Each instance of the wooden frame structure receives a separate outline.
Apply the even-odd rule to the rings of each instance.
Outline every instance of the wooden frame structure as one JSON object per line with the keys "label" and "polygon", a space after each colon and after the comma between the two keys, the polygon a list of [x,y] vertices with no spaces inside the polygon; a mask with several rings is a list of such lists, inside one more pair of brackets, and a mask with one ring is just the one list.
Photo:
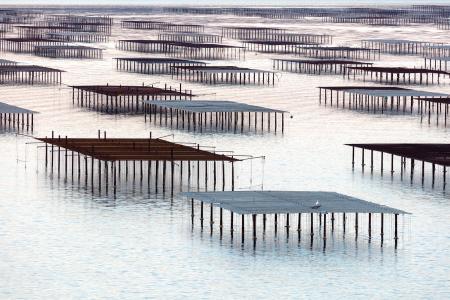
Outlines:
{"label": "wooden frame structure", "polygon": [[161,21],[141,20],[124,20],[122,21],[121,22],[121,27],[124,28],[129,29],[150,30],[164,30],[166,27],[166,23]]}
{"label": "wooden frame structure", "polygon": [[295,73],[308,74],[315,74],[319,75],[324,74],[344,74],[346,67],[351,66],[370,66],[374,63],[356,61],[346,60],[334,60],[300,59],[273,59],[273,67],[275,70],[286,71]]}
{"label": "wooden frame structure", "polygon": [[425,48],[431,45],[436,45],[436,43],[419,41],[410,40],[390,39],[369,39],[361,41],[361,46],[365,48],[376,49],[383,53],[386,53],[400,55],[420,55],[425,53]]}
{"label": "wooden frame structure", "polygon": [[103,49],[99,48],[83,46],[79,45],[58,45],[54,46],[35,46],[34,51],[34,55],[39,56],[53,58],[59,58],[82,59],[101,59],[103,56]]}
{"label": "wooden frame structure", "polygon": [[13,129],[24,130],[28,131],[29,130],[33,131],[34,123],[34,115],[38,112],[19,107],[0,102],[0,128],[5,129],[3,128]]}
{"label": "wooden frame structure", "polygon": [[441,84],[441,77],[450,77],[450,73],[444,71],[431,69],[419,68],[392,67],[358,66],[347,66],[344,74],[349,80],[352,76],[354,80],[361,77],[364,82],[368,80],[382,83],[393,84],[409,84],[407,85],[416,84],[424,85],[435,84]]}
{"label": "wooden frame structure", "polygon": [[[328,101],[331,106],[360,110],[376,113],[378,112],[383,113],[393,111],[405,113],[408,111],[413,114],[414,104],[416,102],[418,103],[417,109],[422,115],[426,110],[426,103],[429,107],[431,103],[430,99],[448,98],[448,94],[431,92],[395,87],[378,87],[356,86],[337,86],[333,87],[319,87],[319,103],[323,102],[326,106]],[[427,98],[427,101],[417,101],[416,98]]]}
{"label": "wooden frame structure", "polygon": [[234,46],[221,44],[199,43],[193,43],[179,42],[160,40],[120,40],[116,43],[119,50],[149,53],[164,53],[174,57],[194,59],[215,60],[229,59],[238,60],[245,59],[245,47]]}
{"label": "wooden frame structure", "polygon": [[57,32],[51,32],[46,34],[46,37],[50,39],[59,41],[64,42],[71,42],[92,43],[100,43],[109,41],[109,35],[100,34],[96,32],[82,32],[60,31]]}
{"label": "wooden frame structure", "polygon": [[166,85],[163,89],[152,86],[102,85],[82,85],[78,86],[72,86],[72,100],[74,105],[76,98],[77,105],[108,113],[144,113],[144,106],[142,101],[147,100],[171,100],[192,99],[193,96],[192,91],[182,91],[181,84],[179,90]]}
{"label": "wooden frame structure", "polygon": [[312,58],[329,59],[335,59],[368,60],[380,60],[380,50],[376,49],[366,48],[351,47],[339,46],[297,46],[296,54],[299,55]]}
{"label": "wooden frame structure", "polygon": [[123,20],[121,23],[122,28],[132,29],[147,30],[162,30],[170,32],[176,32],[180,33],[184,32],[195,33],[199,33],[204,32],[204,25],[198,24],[179,24],[161,21],[145,20]]}
{"label": "wooden frame structure", "polygon": [[[270,224],[274,222],[271,230],[276,237],[283,227],[288,238],[291,231],[296,231],[299,236],[305,231],[309,233],[311,248],[316,234],[322,239],[323,249],[325,249],[328,234],[333,235],[339,224],[344,235],[349,234],[347,226],[351,226],[350,219],[354,222],[354,235],[356,241],[364,223],[367,224],[366,230],[370,244],[374,239],[375,215],[379,215],[380,240],[380,246],[383,247],[386,241],[385,217],[390,214],[393,218],[393,235],[394,247],[397,248],[399,239],[398,216],[410,214],[407,212],[344,195],[331,192],[311,191],[227,191],[225,192],[186,192],[181,195],[188,198],[191,206],[191,218],[192,226],[195,226],[196,205],[199,216],[200,229],[204,228],[204,220],[209,218],[211,235],[214,230],[214,224],[218,224],[218,230],[221,237],[223,234],[225,223],[229,223],[230,234],[233,238],[234,232],[238,230],[240,225],[241,240],[244,244],[246,232],[246,218],[251,217],[251,236],[255,246],[258,235],[258,227],[263,236],[267,236]],[[209,205],[209,213],[205,209],[204,205]],[[225,210],[230,212],[227,216],[223,215]],[[339,218],[342,222],[335,222]],[[195,200],[200,203],[197,206]]]}
{"label": "wooden frame structure", "polygon": [[58,24],[47,24],[37,25],[28,24],[24,25],[16,25],[15,28],[17,31],[19,38],[26,39],[40,39],[49,38],[50,33],[57,33],[61,31],[70,31],[71,27]]}
{"label": "wooden frame structure", "polygon": [[59,24],[67,28],[71,31],[78,32],[95,32],[100,33],[106,35],[111,35],[112,25],[112,24],[106,22],[92,21],[87,21],[83,20],[85,21],[70,21],[60,22]]}
{"label": "wooden frame structure", "polygon": [[304,46],[306,45],[312,47],[318,46],[318,44],[306,43],[302,42],[284,41],[262,40],[249,40],[247,41],[242,41],[243,45],[247,50],[256,52],[265,53],[297,53],[297,46]]}
{"label": "wooden frame structure", "polygon": [[19,53],[33,53],[35,46],[50,46],[63,45],[67,43],[56,40],[49,39],[45,38],[4,38],[0,40],[0,50],[5,51]]}
{"label": "wooden frame structure", "polygon": [[9,32],[13,31],[14,25],[13,23],[8,22],[4,21],[0,21],[0,30],[3,32]]}
{"label": "wooden frame structure", "polygon": [[45,144],[39,148],[45,148],[45,155],[44,162],[46,171],[59,177],[63,176],[66,181],[70,178],[72,182],[84,183],[86,188],[90,186],[93,193],[97,188],[100,195],[103,189],[107,194],[111,186],[114,196],[120,187],[122,181],[126,182],[130,181],[146,184],[149,192],[153,189],[157,194],[160,187],[164,194],[170,186],[170,194],[173,195],[176,184],[181,191],[184,184],[191,187],[196,185],[197,189],[235,189],[234,163],[241,161],[234,155],[225,155],[220,151],[208,151],[198,144],[190,144],[174,143],[158,138],[139,138],[101,138],[99,133],[98,138],[81,138],[55,137],[52,131],[52,137],[35,138]]}
{"label": "wooden frame structure", "polygon": [[450,55],[450,45],[446,44],[435,44],[437,43],[429,45],[428,45],[424,47],[424,51],[423,55],[426,57],[449,57]]}
{"label": "wooden frame structure", "polygon": [[177,42],[192,43],[215,43],[219,44],[222,43],[222,36],[215,34],[184,32],[163,32],[158,34],[158,40],[164,40]]}
{"label": "wooden frame structure", "polygon": [[0,66],[0,84],[6,84],[10,83],[21,84],[61,84],[61,75],[64,71],[57,69],[40,66],[30,65],[8,65],[4,66]]}
{"label": "wooden frame structure", "polygon": [[254,39],[263,40],[273,35],[285,33],[287,31],[284,29],[272,27],[249,27],[229,26],[225,26],[221,28],[221,35],[224,37],[236,39],[247,40],[252,40]]}
{"label": "wooden frame structure", "polygon": [[179,66],[203,66],[207,64],[199,61],[171,58],[141,58],[143,57],[133,58],[123,57],[121,58],[115,58],[116,62],[116,69],[129,72],[133,72],[145,74],[172,74],[172,67]]}
{"label": "wooden frame structure", "polygon": [[154,124],[169,126],[176,129],[197,131],[201,132],[209,130],[211,131],[246,132],[254,131],[255,132],[273,131],[275,133],[281,128],[281,132],[284,133],[284,117],[285,111],[231,101],[223,100],[206,100],[184,101],[175,100],[171,101],[158,101],[144,101],[146,107],[145,122],[147,119]]}
{"label": "wooden frame structure", "polygon": [[[363,172],[366,165],[366,160],[365,155],[367,150],[370,153],[369,162],[370,171],[373,172],[375,165],[375,160],[379,160],[380,172],[383,174],[385,167],[384,155],[388,155],[390,166],[390,174],[394,177],[395,170],[394,165],[395,157],[400,158],[400,176],[402,181],[408,168],[409,170],[409,177],[412,184],[414,180],[414,175],[419,173],[415,171],[416,165],[420,163],[421,172],[420,181],[424,184],[427,172],[425,168],[427,162],[431,167],[431,183],[434,188],[436,179],[436,167],[439,166],[442,170],[442,186],[445,190],[447,180],[446,175],[447,169],[450,165],[450,144],[427,144],[413,143],[397,144],[345,144],[352,147],[352,167],[355,168],[355,148],[361,149],[361,168]],[[374,157],[374,152],[379,152],[378,157]],[[407,165],[409,159],[409,169]]]}
{"label": "wooden frame structure", "polygon": [[51,23],[86,23],[84,24],[95,23],[102,24],[108,26],[112,26],[114,22],[113,18],[107,15],[102,15],[104,16],[99,15],[93,16],[80,15],[70,14],[46,14],[44,17],[45,21]]}
{"label": "wooden frame structure", "polygon": [[257,85],[274,85],[276,72],[254,69],[231,66],[172,66],[172,77],[176,77],[178,79],[197,82],[207,84],[225,84],[246,85],[250,84]]}
{"label": "wooden frame structure", "polygon": [[9,60],[4,59],[0,59],[0,66],[12,66],[17,65],[17,62]]}
{"label": "wooden frame structure", "polygon": [[426,68],[448,72],[450,72],[450,63],[449,65],[450,60],[450,56],[446,56],[448,57],[425,57],[424,60],[424,67]]}
{"label": "wooden frame structure", "polygon": [[333,40],[333,35],[324,34],[302,33],[295,33],[286,32],[282,33],[275,33],[265,37],[270,41],[296,42],[306,44],[332,44]]}

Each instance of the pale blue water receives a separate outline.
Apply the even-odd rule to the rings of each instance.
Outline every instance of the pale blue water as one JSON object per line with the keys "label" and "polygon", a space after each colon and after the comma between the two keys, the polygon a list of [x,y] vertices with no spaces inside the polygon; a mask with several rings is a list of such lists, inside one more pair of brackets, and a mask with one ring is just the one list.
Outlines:
{"label": "pale blue water", "polygon": [[[318,105],[318,86],[355,84],[338,76],[316,76],[282,73],[275,87],[218,87],[187,83],[186,87],[210,99],[229,99],[287,110],[294,116],[286,120],[285,134],[197,134],[168,129],[143,122],[143,117],[103,115],[72,106],[70,88],[60,87],[1,86],[0,100],[39,111],[34,134],[38,136],[50,135],[51,129],[62,135],[95,137],[98,129],[106,130],[109,137],[147,137],[150,129],[156,137],[172,133],[178,141],[195,141],[238,153],[267,156],[264,164],[259,160],[238,167],[239,187],[261,189],[262,179],[265,189],[336,191],[412,212],[401,222],[399,248],[394,250],[391,234],[382,249],[376,236],[372,244],[363,230],[356,243],[351,232],[343,238],[341,230],[329,236],[326,251],[317,240],[311,250],[307,235],[299,241],[297,234],[260,237],[254,249],[248,239],[243,246],[236,236],[233,241],[226,230],[221,241],[216,230],[211,237],[208,227],[202,233],[197,226],[191,229],[189,204],[178,196],[173,199],[150,195],[135,188],[118,194],[117,199],[93,196],[82,188],[48,176],[42,171],[43,161],[36,160],[36,148],[31,139],[6,132],[0,134],[0,299],[47,299],[246,298],[409,298],[444,299],[450,297],[450,203],[448,195],[439,184],[433,190],[428,180],[424,186],[400,180],[398,174],[393,178],[351,170],[351,150],[342,145],[349,142],[445,142],[450,138],[449,129],[421,124],[417,116],[373,115]],[[216,26],[243,23],[267,23],[300,31],[334,34],[336,44],[357,44],[359,39],[373,37],[411,38],[447,42],[449,34],[427,25],[389,28],[348,25],[288,24],[278,21],[254,19],[245,21],[229,16],[169,16],[156,16],[168,20],[189,22],[200,21]],[[56,60],[2,52],[2,58],[62,68],[68,72],[62,76],[65,84],[106,84],[177,83],[168,76],[149,76],[115,71],[112,57],[137,55],[116,51],[112,42],[100,45],[106,49],[103,61]],[[273,55],[249,54],[245,62],[226,62],[269,69]],[[383,55],[383,63],[391,65],[421,65],[421,58]],[[112,40],[127,37],[149,37],[146,31],[121,30],[116,24]],[[423,88],[432,91],[450,91],[448,84]]]}

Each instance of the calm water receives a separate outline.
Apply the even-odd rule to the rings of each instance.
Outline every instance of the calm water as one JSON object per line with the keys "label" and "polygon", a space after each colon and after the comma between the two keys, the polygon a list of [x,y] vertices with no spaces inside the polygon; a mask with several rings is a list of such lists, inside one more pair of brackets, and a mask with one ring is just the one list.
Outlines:
{"label": "calm water", "polygon": [[[34,134],[38,136],[50,135],[51,130],[73,137],[96,136],[98,129],[106,130],[109,137],[147,137],[151,130],[154,137],[175,133],[175,141],[193,141],[242,154],[265,155],[267,159],[244,163],[237,169],[240,189],[320,190],[336,191],[412,212],[412,216],[402,219],[399,248],[395,251],[390,237],[381,249],[377,237],[371,244],[363,231],[356,243],[351,233],[343,237],[340,231],[330,236],[325,252],[318,240],[311,249],[306,235],[299,241],[296,233],[287,239],[285,234],[258,239],[255,249],[248,240],[243,246],[238,238],[232,239],[226,230],[221,240],[218,234],[190,226],[190,207],[183,198],[150,195],[136,187],[119,193],[116,198],[95,196],[81,187],[47,176],[42,169],[43,163],[32,139],[9,132],[0,132],[0,299],[35,299],[108,298],[131,299],[154,298],[317,298],[322,297],[387,298],[392,296],[406,298],[450,298],[450,201],[439,182],[434,190],[428,180],[423,187],[418,183],[411,185],[408,180],[401,181],[398,174],[393,177],[351,170],[351,150],[342,144],[350,142],[446,142],[450,137],[448,129],[420,123],[418,116],[400,115],[378,115],[319,106],[317,86],[356,84],[339,76],[315,76],[281,73],[275,87],[206,86],[190,83],[184,85],[206,99],[230,99],[289,111],[293,118],[287,118],[285,134],[190,133],[151,125],[138,116],[105,115],[72,106],[71,90],[64,85],[53,87],[1,86],[0,100],[38,111]],[[152,76],[115,71],[113,57],[141,55],[116,51],[113,40],[121,38],[149,38],[152,32],[123,30],[116,24],[111,42],[99,45],[106,48],[103,60],[87,61],[37,58],[31,55],[0,54],[2,58],[64,69],[63,80],[65,84],[106,84],[177,83],[168,76]],[[448,42],[449,33],[428,26],[394,27],[389,28],[348,25],[294,24],[258,19],[243,20],[224,16],[170,16],[155,17],[186,22],[206,22],[211,25],[268,23],[301,32],[329,33],[335,36],[335,44],[352,45],[362,38],[381,37],[418,39]],[[246,62],[212,62],[271,69],[271,58],[278,56],[248,53]],[[380,64],[410,66],[423,64],[421,58],[383,55]],[[432,91],[450,91],[450,84],[423,88]]]}

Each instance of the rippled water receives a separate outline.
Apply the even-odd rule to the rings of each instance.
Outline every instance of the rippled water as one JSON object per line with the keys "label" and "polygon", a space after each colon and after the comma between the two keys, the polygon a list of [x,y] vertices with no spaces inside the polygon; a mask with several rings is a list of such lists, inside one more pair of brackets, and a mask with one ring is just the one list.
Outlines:
{"label": "rippled water", "polygon": [[[205,99],[228,99],[290,111],[284,134],[195,133],[179,131],[144,123],[143,117],[101,114],[71,105],[71,90],[64,85],[53,87],[1,86],[0,101],[40,111],[36,117],[34,135],[46,136],[53,130],[62,135],[95,137],[98,129],[107,131],[109,137],[147,137],[150,130],[155,137],[175,133],[175,141],[193,141],[242,154],[265,155],[266,159],[243,164],[237,170],[239,187],[243,189],[318,190],[336,191],[412,212],[401,224],[399,248],[395,250],[390,236],[382,249],[376,240],[371,244],[363,231],[356,242],[351,232],[345,236],[339,231],[330,236],[325,251],[318,240],[311,248],[307,236],[299,238],[296,233],[286,237],[285,233],[258,238],[255,248],[249,240],[243,244],[226,231],[221,239],[218,233],[191,227],[189,204],[179,196],[150,195],[137,188],[118,193],[117,198],[94,196],[83,188],[51,177],[42,170],[43,162],[30,138],[5,131],[0,135],[0,299],[118,298],[123,299],[158,298],[275,298],[363,297],[450,298],[450,202],[439,181],[434,190],[427,180],[424,186],[394,177],[351,169],[351,150],[342,144],[351,142],[446,142],[450,137],[448,129],[422,123],[416,115],[381,115],[319,106],[317,86],[356,84],[339,76],[315,76],[281,73],[275,87],[233,86],[208,86],[192,83],[182,83]],[[178,84],[168,76],[152,76],[115,71],[113,57],[140,55],[118,51],[114,46],[114,39],[150,37],[151,32],[123,30],[116,23],[112,41],[100,45],[105,48],[104,59],[91,61],[48,59],[2,52],[2,58],[64,69],[63,80],[65,84]],[[439,31],[430,26],[390,27],[370,27],[350,25],[294,24],[258,19],[241,20],[235,17],[217,16],[171,16],[156,16],[173,21],[204,22],[212,26],[265,23],[299,31],[334,34],[336,44],[356,45],[361,38],[384,37],[448,42],[448,32]],[[212,62],[271,69],[274,55],[248,53],[246,62]],[[384,55],[380,64],[410,66],[422,64],[422,58]],[[425,90],[450,92],[449,83],[438,86],[428,86]]]}

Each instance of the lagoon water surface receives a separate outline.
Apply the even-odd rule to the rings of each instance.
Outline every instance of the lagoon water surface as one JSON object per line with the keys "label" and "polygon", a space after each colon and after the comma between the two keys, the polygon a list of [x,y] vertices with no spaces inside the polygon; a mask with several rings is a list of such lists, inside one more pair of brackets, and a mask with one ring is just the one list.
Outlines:
{"label": "lagoon water surface", "polygon": [[[284,133],[194,133],[145,123],[142,116],[108,115],[73,106],[70,84],[179,84],[168,75],[146,75],[116,71],[113,57],[128,56],[161,56],[118,51],[115,47],[115,39],[154,37],[154,32],[122,29],[118,20],[133,17],[149,17],[137,11],[132,15],[112,11],[115,22],[111,41],[96,45],[106,49],[102,60],[74,60],[41,58],[31,55],[2,52],[1,58],[64,69],[62,86],[0,86],[0,101],[38,111],[33,136],[49,136],[52,132],[68,137],[97,136],[97,130],[106,130],[109,137],[147,137],[151,130],[154,137],[174,134],[174,141],[193,141],[242,154],[264,155],[265,159],[244,163],[237,171],[238,189],[335,191],[412,212],[401,224],[399,248],[394,250],[392,238],[381,249],[377,236],[371,244],[366,234],[361,232],[357,242],[351,232],[344,236],[339,230],[330,236],[325,251],[318,240],[311,249],[308,238],[296,234],[258,238],[255,248],[249,240],[243,246],[239,238],[232,239],[226,230],[223,236],[191,226],[189,203],[183,197],[149,194],[137,184],[119,192],[116,197],[95,195],[81,186],[51,176],[43,170],[42,156],[31,138],[8,131],[0,132],[0,299],[90,299],[197,298],[317,298],[321,297],[384,298],[390,297],[443,299],[450,297],[450,203],[448,189],[444,192],[440,183],[433,189],[429,181],[411,183],[397,175],[351,169],[351,150],[344,143],[383,142],[446,142],[450,139],[449,128],[421,123],[418,115],[388,114],[383,115],[319,105],[317,87],[323,85],[360,85],[341,76],[317,76],[279,72],[275,86],[210,86],[183,82],[183,86],[190,89],[202,99],[232,100],[289,111]],[[336,45],[359,45],[359,40],[367,38],[393,38],[448,42],[449,32],[438,30],[430,25],[399,27],[382,27],[278,21],[255,18],[245,19],[228,16],[152,15],[155,19],[177,22],[197,22],[218,28],[207,29],[217,33],[222,25],[280,26],[293,31],[332,34]],[[283,56],[272,54],[258,54],[247,52],[245,61],[211,62],[272,70],[271,58]],[[395,66],[420,66],[423,62],[421,57],[383,55],[380,64]],[[439,86],[419,86],[413,88],[450,93],[450,81]]]}

